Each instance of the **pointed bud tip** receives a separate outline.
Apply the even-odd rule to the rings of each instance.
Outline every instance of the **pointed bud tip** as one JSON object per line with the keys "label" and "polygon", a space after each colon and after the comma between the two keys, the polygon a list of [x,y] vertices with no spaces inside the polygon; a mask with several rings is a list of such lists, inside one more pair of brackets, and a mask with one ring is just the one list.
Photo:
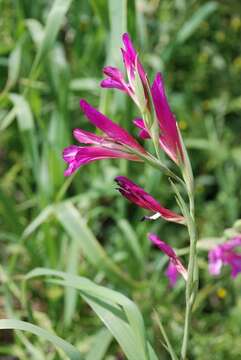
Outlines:
{"label": "pointed bud tip", "polygon": [[79,103],[82,110],[83,110],[83,112],[86,107],[87,106],[89,105],[88,102],[83,99],[82,100],[81,98]]}
{"label": "pointed bud tip", "polygon": [[123,32],[122,39],[124,43],[126,40],[130,40],[130,37],[128,33],[126,31],[124,34]]}
{"label": "pointed bud tip", "polygon": [[118,176],[114,178],[114,181],[118,183],[119,184],[121,184],[121,181],[122,183],[124,179],[125,181],[125,177],[123,176]]}

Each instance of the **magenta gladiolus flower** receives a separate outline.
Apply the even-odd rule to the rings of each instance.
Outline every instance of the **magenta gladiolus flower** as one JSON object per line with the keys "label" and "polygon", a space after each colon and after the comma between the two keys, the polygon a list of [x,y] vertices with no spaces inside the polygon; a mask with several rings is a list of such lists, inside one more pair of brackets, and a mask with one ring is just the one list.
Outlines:
{"label": "magenta gladiolus flower", "polygon": [[145,217],[146,219],[150,219],[154,220],[160,217],[168,221],[184,224],[185,220],[183,216],[177,214],[163,207],[149,194],[133,182],[127,178],[123,176],[119,176],[114,179],[119,185],[118,191],[126,198],[131,202],[145,209],[149,210],[154,213],[154,215]]}
{"label": "magenta gladiolus flower", "polygon": [[122,158],[134,161],[142,161],[137,155],[130,152],[132,148],[136,152],[144,154],[146,153],[143,147],[125,130],[113,122],[94,108],[84,100],[80,100],[80,105],[84,113],[91,123],[104,132],[105,135],[100,136],[80,129],[75,129],[73,133],[74,137],[81,143],[90,146],[80,146],[72,145],[64,149],[63,154],[63,158],[69,165],[68,169],[64,172],[66,176],[70,175],[81,166],[93,161],[110,158]]}
{"label": "magenta gladiolus flower", "polygon": [[169,257],[169,264],[165,274],[168,277],[170,285],[173,287],[175,284],[177,280],[178,275],[181,274],[186,281],[187,279],[187,271],[182,264],[180,259],[178,257],[173,249],[166,243],[158,238],[154,233],[150,233],[148,236],[149,240],[163,252]]}
{"label": "magenta gladiolus flower", "polygon": [[[153,84],[151,88],[152,96],[157,118],[160,128],[160,134],[159,141],[161,147],[174,162],[179,165],[184,159],[181,137],[176,120],[170,109],[166,96],[165,92],[163,79],[160,73],[158,73],[155,78]],[[139,136],[144,139],[147,139],[151,137],[147,129],[143,120],[138,118],[134,120],[134,124],[141,129]]]}
{"label": "magenta gladiolus flower", "polygon": [[135,94],[135,83],[136,73],[137,71],[143,86],[144,92],[148,83],[147,77],[142,65],[138,59],[138,55],[134,47],[128,34],[126,32],[122,37],[124,47],[121,49],[124,63],[127,74],[128,82],[125,81],[123,73],[117,68],[110,66],[104,67],[103,72],[108,77],[101,82],[101,87],[106,88],[115,88],[127,93],[138,105],[138,100]]}
{"label": "magenta gladiolus flower", "polygon": [[236,252],[234,248],[241,246],[241,234],[222,244],[216,246],[216,247],[209,251],[208,257],[209,259],[209,273],[216,276],[220,274],[223,265],[230,265],[231,269],[231,275],[234,279],[241,271],[241,253]]}

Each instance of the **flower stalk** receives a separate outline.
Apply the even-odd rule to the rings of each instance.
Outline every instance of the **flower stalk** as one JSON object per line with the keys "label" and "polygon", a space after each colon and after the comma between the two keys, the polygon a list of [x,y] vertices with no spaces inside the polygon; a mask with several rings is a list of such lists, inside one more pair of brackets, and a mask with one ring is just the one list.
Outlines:
{"label": "flower stalk", "polygon": [[[186,182],[186,189],[188,194],[189,202],[189,211],[186,217],[187,225],[190,241],[189,255],[188,268],[187,280],[186,285],[186,300],[185,319],[183,337],[181,353],[181,360],[186,360],[187,358],[188,343],[190,334],[191,320],[192,308],[196,297],[198,285],[198,279],[197,256],[197,240],[195,218],[195,206],[193,184],[193,180],[191,184]],[[193,178],[191,173],[189,179]]]}

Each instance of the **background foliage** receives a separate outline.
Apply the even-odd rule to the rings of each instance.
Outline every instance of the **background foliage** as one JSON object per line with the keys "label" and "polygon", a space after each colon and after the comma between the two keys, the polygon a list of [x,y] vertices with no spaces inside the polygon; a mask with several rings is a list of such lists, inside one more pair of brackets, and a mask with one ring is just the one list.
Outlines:
{"label": "background foliage", "polygon": [[[152,193],[166,206],[175,210],[176,205],[167,180],[158,172],[142,165],[123,161],[106,161],[90,164],[68,179],[64,179],[63,173],[65,166],[61,158],[62,148],[73,142],[71,131],[76,127],[93,130],[79,110],[79,100],[82,96],[130,131],[137,135],[131,119],[139,115],[125,95],[100,89],[101,69],[106,63],[121,66],[120,50],[122,33],[128,29],[140,54],[141,59],[152,79],[157,71],[163,72],[171,105],[179,122],[185,141],[190,152],[196,180],[196,195],[199,238],[220,237],[241,215],[240,192],[241,158],[240,135],[240,112],[241,106],[240,87],[241,63],[240,46],[241,24],[241,4],[236,0],[214,2],[201,0],[157,1],[71,0],[50,1],[0,0],[0,31],[1,35],[0,54],[0,132],[0,205],[1,275],[0,311],[1,317],[12,317],[31,322],[50,330],[78,347],[87,359],[122,359],[121,350],[88,306],[73,289],[47,283],[41,278],[28,283],[27,291],[23,292],[23,278],[30,270],[41,266],[84,276],[100,284],[119,291],[133,299],[142,312],[150,341],[162,360],[169,358],[160,342],[160,333],[153,317],[156,308],[176,347],[182,331],[184,303],[182,279],[172,291],[164,275],[166,259],[147,242],[146,232],[153,231],[179,249],[187,247],[186,231],[178,226],[160,221],[153,223],[139,222],[144,212],[123,200],[116,191],[113,179],[117,175],[126,175]],[[240,299],[241,277],[231,282],[228,271],[218,278],[210,278],[207,268],[207,253],[200,248],[200,292],[195,311],[190,359],[210,359],[240,359],[241,303]],[[2,331],[0,335],[0,358],[10,354],[12,359],[43,359],[63,359],[64,355],[40,339],[25,333]]]}

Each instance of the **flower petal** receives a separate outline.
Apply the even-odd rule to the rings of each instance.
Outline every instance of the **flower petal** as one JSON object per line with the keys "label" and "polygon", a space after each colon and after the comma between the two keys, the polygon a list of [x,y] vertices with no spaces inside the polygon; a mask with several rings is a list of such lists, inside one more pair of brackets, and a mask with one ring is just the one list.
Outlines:
{"label": "flower petal", "polygon": [[168,267],[167,268],[165,272],[165,274],[167,277],[169,281],[170,286],[173,287],[174,287],[180,274],[179,273],[177,270],[176,266],[174,265],[172,261],[169,261]]}
{"label": "flower petal", "polygon": [[223,263],[221,259],[217,259],[212,261],[210,259],[209,264],[209,270],[210,274],[216,276],[220,274]]}
{"label": "flower petal", "polygon": [[231,270],[231,274],[232,278],[235,278],[240,272],[241,274],[241,254],[232,254],[234,255],[231,262],[230,261]]}
{"label": "flower petal", "polygon": [[90,121],[92,123],[98,128],[102,130],[105,133],[113,140],[122,144],[128,145],[128,146],[133,148],[140,152],[145,153],[145,151],[143,147],[125,130],[98,111],[89,104],[84,100],[83,99],[80,101],[80,105],[83,111],[87,117]]}
{"label": "flower petal", "polygon": [[76,128],[75,130],[74,128],[73,134],[76,140],[83,144],[92,144],[99,145],[106,141],[104,137],[92,133],[78,128]]}
{"label": "flower petal", "polygon": [[209,270],[210,274],[216,276],[220,274],[223,265],[229,265],[231,268],[231,275],[234,279],[241,271],[241,253],[235,252],[235,248],[241,246],[241,234],[240,236],[236,236],[232,238],[228,241],[222,244],[218,245],[209,251],[208,255],[209,263]]}
{"label": "flower petal", "polygon": [[227,250],[231,250],[239,246],[241,246],[241,236],[236,236],[234,237],[228,241],[222,244],[221,244],[223,249]]}
{"label": "flower petal", "polygon": [[127,72],[129,67],[134,69],[137,63],[137,69],[139,74],[141,78],[143,83],[147,83],[145,82],[147,81],[146,74],[143,67],[138,58],[137,52],[136,51],[133,45],[129,35],[128,33],[124,33],[122,37],[123,42],[124,46],[124,50],[122,49],[123,58],[124,62],[127,67]]}
{"label": "flower petal", "polygon": [[135,49],[133,45],[129,35],[128,33],[124,33],[122,36],[122,40],[125,48],[125,50],[128,54],[128,55],[131,60],[131,61],[135,62],[135,61],[137,54]]}
{"label": "flower petal", "polygon": [[100,84],[101,87],[104,88],[113,88],[118,89],[122,91],[127,92],[127,89],[120,83],[119,82],[112,79],[111,78],[107,78],[107,79],[102,80]]}
{"label": "flower petal", "polygon": [[120,82],[120,84],[123,80],[123,75],[121,71],[117,68],[111,66],[107,66],[103,68],[103,73],[114,80]]}
{"label": "flower petal", "polygon": [[177,127],[178,126],[174,116],[171,111],[167,100],[164,87],[164,83],[162,77],[160,73],[158,73],[155,78],[151,89],[153,101],[156,113],[160,126],[161,133],[160,138],[160,142],[163,149],[173,161],[177,163],[180,158],[183,159],[183,152],[178,130]]}
{"label": "flower petal", "polygon": [[140,129],[142,130],[139,133],[139,137],[141,137],[143,139],[150,139],[150,136],[147,129],[146,128],[143,120],[139,118],[137,118],[133,120],[134,125]]}
{"label": "flower petal", "polygon": [[70,145],[72,146],[66,147],[63,151],[63,158],[65,162],[69,163],[75,159],[77,152],[78,154],[79,146],[74,145]]}
{"label": "flower petal", "polygon": [[170,258],[173,259],[177,258],[177,257],[174,250],[173,251],[172,247],[163,241],[159,239],[157,235],[153,233],[150,233],[148,236],[149,240],[163,252]]}
{"label": "flower petal", "polygon": [[170,282],[174,282],[175,279],[174,274],[173,267],[175,267],[176,271],[177,272],[181,274],[186,281],[187,279],[187,271],[182,264],[181,261],[172,248],[172,247],[163,241],[159,239],[157,235],[151,232],[148,236],[149,240],[163,252],[169,257],[171,264],[172,262],[172,267],[168,270],[172,272],[172,274],[170,274]]}

